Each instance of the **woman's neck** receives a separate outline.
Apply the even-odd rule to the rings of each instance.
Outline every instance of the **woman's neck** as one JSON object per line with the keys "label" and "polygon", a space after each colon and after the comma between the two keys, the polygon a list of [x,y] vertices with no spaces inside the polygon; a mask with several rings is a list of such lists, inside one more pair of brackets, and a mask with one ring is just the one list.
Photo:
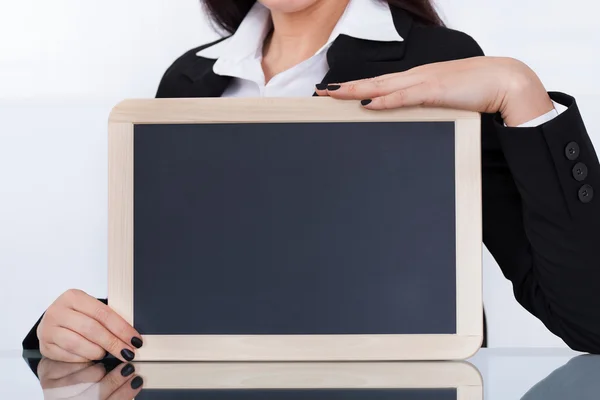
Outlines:
{"label": "woman's neck", "polygon": [[276,75],[312,57],[327,41],[350,0],[320,0],[305,9],[294,13],[283,13],[272,11],[273,31],[264,44],[262,65],[266,82]]}

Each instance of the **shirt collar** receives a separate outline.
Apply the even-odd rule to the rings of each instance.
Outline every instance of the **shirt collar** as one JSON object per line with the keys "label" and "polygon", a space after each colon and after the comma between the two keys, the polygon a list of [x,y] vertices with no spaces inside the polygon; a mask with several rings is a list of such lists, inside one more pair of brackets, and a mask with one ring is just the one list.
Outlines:
{"label": "shirt collar", "polygon": [[[387,2],[379,0],[350,0],[346,9],[333,31],[328,41],[317,53],[321,52],[334,42],[339,35],[345,35],[360,39],[385,42],[400,42],[404,40],[397,31],[395,27],[391,11]],[[221,42],[198,52],[196,56],[218,60],[214,66],[215,72],[224,64],[233,63],[250,58],[256,59],[262,57],[262,49],[264,40],[272,28],[270,13],[266,7],[257,1],[234,34]]]}

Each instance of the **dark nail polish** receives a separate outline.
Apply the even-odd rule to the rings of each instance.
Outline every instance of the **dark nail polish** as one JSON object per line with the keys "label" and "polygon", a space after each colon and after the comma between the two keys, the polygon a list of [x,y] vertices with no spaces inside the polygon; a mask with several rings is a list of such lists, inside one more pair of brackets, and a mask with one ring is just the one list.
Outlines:
{"label": "dark nail polish", "polygon": [[135,367],[131,364],[127,364],[122,368],[121,373],[121,374],[123,377],[127,377],[129,376],[135,372]]}
{"label": "dark nail polish", "polygon": [[372,102],[372,100],[370,99],[365,99],[367,100],[362,100],[361,102],[362,106],[366,106]]}
{"label": "dark nail polish", "polygon": [[327,90],[327,86],[329,85],[325,84],[320,83],[322,84],[317,84],[316,86],[317,90]]}
{"label": "dark nail polish", "polygon": [[121,352],[121,356],[126,360],[128,361],[132,361],[133,360],[135,356],[133,352],[131,350],[127,349],[123,349]]}
{"label": "dark nail polish", "polygon": [[140,376],[136,376],[131,382],[131,388],[135,390],[136,390],[142,386],[143,384],[143,380]]}
{"label": "dark nail polish", "polygon": [[135,337],[134,336],[131,340],[131,344],[135,347],[139,349],[140,348],[143,346],[143,342],[141,338]]}
{"label": "dark nail polish", "polygon": [[337,90],[341,88],[341,85],[328,85],[327,88],[328,91],[333,91]]}

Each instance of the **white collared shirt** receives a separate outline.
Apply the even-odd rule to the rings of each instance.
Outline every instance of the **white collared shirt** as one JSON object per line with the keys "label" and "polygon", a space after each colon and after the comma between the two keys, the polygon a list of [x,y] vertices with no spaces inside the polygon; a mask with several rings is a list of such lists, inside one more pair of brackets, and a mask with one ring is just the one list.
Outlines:
{"label": "white collared shirt", "polygon": [[316,84],[320,83],[329,69],[326,55],[334,40],[341,34],[361,39],[377,41],[404,41],[395,28],[389,5],[379,0],[351,0],[325,45],[318,50],[312,57],[289,69],[276,75],[266,85],[262,67],[263,43],[272,26],[269,10],[259,2],[254,5],[234,35],[227,39],[198,53],[198,56],[217,60],[213,68],[214,72],[219,75],[235,77],[222,97],[308,97],[314,93]]}
{"label": "white collared shirt", "polygon": [[[378,0],[351,0],[325,45],[310,58],[285,71],[274,76],[266,83],[262,67],[263,43],[272,28],[270,12],[264,5],[257,1],[234,34],[221,42],[198,52],[197,56],[217,60],[212,68],[217,75],[234,77],[221,97],[308,97],[314,94],[316,84],[320,83],[329,70],[326,54],[331,45],[339,35],[344,34],[355,38],[381,42],[404,41],[395,28],[390,8],[386,2]],[[519,126],[538,126],[558,116],[566,107],[554,102],[555,108],[548,113]]]}

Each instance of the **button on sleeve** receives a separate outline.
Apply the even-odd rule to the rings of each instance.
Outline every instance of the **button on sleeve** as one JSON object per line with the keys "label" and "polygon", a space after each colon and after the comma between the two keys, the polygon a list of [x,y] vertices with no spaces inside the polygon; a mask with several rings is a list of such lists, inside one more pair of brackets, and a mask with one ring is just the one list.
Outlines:
{"label": "button on sleeve", "polygon": [[584,185],[579,189],[579,193],[578,193],[580,201],[583,203],[590,203],[592,200],[594,196],[594,191],[592,186],[590,185]]}
{"label": "button on sleeve", "polygon": [[573,161],[578,159],[580,154],[580,149],[579,145],[575,142],[571,142],[566,146],[565,150],[565,154],[568,160],[569,160]]}
{"label": "button on sleeve", "polygon": [[573,167],[572,171],[574,179],[581,182],[582,181],[586,179],[588,175],[588,170],[587,166],[583,163],[579,162]]}

